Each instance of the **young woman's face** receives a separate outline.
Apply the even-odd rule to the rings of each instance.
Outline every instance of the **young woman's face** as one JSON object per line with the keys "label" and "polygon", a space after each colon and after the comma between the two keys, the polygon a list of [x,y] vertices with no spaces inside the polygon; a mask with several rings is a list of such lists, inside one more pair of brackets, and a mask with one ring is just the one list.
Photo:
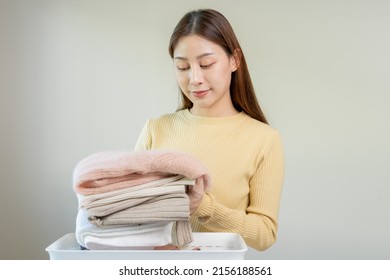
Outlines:
{"label": "young woman's face", "polygon": [[229,56],[222,47],[210,41],[196,35],[191,35],[180,38],[174,51],[174,62],[177,82],[180,88],[193,104],[191,111],[193,114],[198,115],[214,117],[230,115],[236,113],[231,100],[230,93],[231,74],[237,69],[233,56]]}

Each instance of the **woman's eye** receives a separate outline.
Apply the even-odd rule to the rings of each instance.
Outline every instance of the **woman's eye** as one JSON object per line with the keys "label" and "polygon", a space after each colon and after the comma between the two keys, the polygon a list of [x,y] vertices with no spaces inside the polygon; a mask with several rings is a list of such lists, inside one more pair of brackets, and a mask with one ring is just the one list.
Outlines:
{"label": "woman's eye", "polygon": [[[176,67],[178,71],[186,71],[190,69],[190,66],[181,66],[177,65]],[[208,64],[202,64],[198,65],[201,67],[199,68],[206,69],[207,69],[211,67],[214,63],[210,63]]]}
{"label": "woman's eye", "polygon": [[185,71],[189,69],[189,67],[188,66],[184,67],[177,66],[177,69],[180,71]]}
{"label": "woman's eye", "polygon": [[211,67],[214,63],[209,63],[211,64],[201,65],[199,66],[203,69],[207,69]]}

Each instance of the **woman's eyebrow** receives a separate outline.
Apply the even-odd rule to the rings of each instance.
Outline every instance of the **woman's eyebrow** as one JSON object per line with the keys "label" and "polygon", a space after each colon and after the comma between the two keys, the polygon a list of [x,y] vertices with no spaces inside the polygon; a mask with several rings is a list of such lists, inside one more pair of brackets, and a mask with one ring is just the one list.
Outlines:
{"label": "woman's eyebrow", "polygon": [[[212,55],[215,53],[206,53],[202,54],[196,57],[198,59],[200,59],[206,56]],[[174,57],[175,60],[188,60],[188,58],[183,57],[179,56]]]}

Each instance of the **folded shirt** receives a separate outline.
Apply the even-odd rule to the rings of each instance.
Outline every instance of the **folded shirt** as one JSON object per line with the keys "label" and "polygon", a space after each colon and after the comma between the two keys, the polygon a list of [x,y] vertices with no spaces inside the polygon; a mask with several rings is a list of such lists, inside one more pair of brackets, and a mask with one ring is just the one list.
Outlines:
{"label": "folded shirt", "polygon": [[99,227],[90,223],[85,210],[81,209],[78,213],[77,217],[76,238],[79,244],[83,247],[87,249],[101,250],[114,249],[152,249],[157,246],[163,246],[174,243],[174,237],[173,232],[174,226],[174,222],[157,222],[142,224],[137,224],[126,226],[111,226]]}
{"label": "folded shirt", "polygon": [[[100,234],[110,232],[108,239],[113,239],[114,245],[122,244],[120,239],[116,239],[115,231],[120,236],[128,234],[128,229],[139,226],[154,225],[154,230],[149,232],[157,232],[161,230],[164,241],[152,246],[159,246],[167,240],[166,236],[169,228],[173,233],[171,241],[180,246],[192,242],[192,229],[189,221],[190,213],[190,202],[185,188],[190,185],[200,191],[206,192],[210,190],[210,176],[204,165],[198,160],[190,155],[174,151],[162,151],[152,150],[135,152],[117,151],[108,151],[95,153],[85,158],[78,163],[73,173],[73,187],[79,200],[79,211],[76,223],[76,232],[80,241],[80,245],[88,248],[87,244],[96,248],[100,246],[106,247],[111,246],[105,237],[103,241]],[[90,226],[86,228],[79,224],[86,219]],[[151,238],[152,244],[155,240],[152,234]],[[84,245],[86,236],[89,241]],[[133,235],[133,239],[138,240],[135,236],[140,234]]]}
{"label": "folded shirt", "polygon": [[[174,243],[181,245],[192,241],[192,232],[189,220],[189,199],[186,193],[186,187],[195,184],[195,180],[191,180],[180,176],[176,176],[168,179],[167,178],[137,186],[127,188],[100,194],[84,196],[79,194],[79,210],[82,214],[83,219],[87,219],[89,224],[97,226],[94,230],[95,234],[99,229],[108,226],[132,226],[142,224],[161,222],[175,222],[174,233],[173,231]],[[85,222],[81,220],[76,223],[76,230],[80,236],[82,225],[79,222]],[[95,249],[98,243],[95,237],[94,244]],[[84,247],[89,248],[91,244],[88,247],[85,243]],[[89,235],[89,242],[91,242],[91,237]],[[104,247],[109,246],[105,242]],[[160,243],[154,246],[161,246]],[[176,181],[172,181],[175,177]]]}
{"label": "folded shirt", "polygon": [[186,193],[186,186],[194,184],[194,180],[190,180],[185,178],[180,178],[177,181],[168,183],[167,185],[161,185],[157,187],[153,184],[148,183],[140,186],[119,190],[104,194],[86,196],[78,195],[79,201],[79,209],[83,208],[87,210],[89,222],[99,225],[125,225],[130,224],[162,221],[189,220],[189,199]]}

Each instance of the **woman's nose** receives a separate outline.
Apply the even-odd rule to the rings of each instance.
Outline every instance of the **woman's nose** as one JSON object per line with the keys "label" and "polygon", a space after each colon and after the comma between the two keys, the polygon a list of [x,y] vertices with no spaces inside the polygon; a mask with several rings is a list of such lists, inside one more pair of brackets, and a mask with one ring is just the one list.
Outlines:
{"label": "woman's nose", "polygon": [[198,67],[191,67],[191,70],[189,72],[190,78],[189,76],[190,84],[194,85],[201,84],[203,79],[201,69]]}

